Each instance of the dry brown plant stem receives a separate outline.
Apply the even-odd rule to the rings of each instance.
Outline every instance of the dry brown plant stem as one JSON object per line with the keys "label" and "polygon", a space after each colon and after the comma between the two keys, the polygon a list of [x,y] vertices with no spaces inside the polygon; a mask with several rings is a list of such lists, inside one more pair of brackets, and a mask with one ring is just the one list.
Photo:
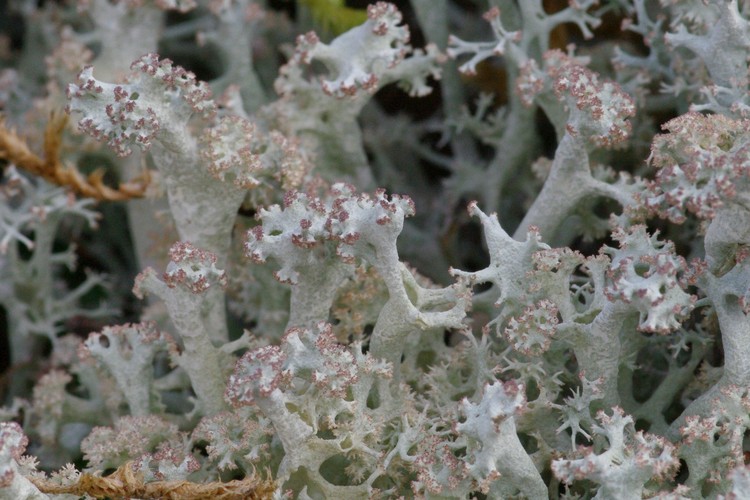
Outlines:
{"label": "dry brown plant stem", "polygon": [[70,485],[55,484],[47,480],[33,477],[29,478],[41,492],[49,494],[61,494],[88,495],[96,498],[127,499],[131,498],[177,500],[264,500],[271,497],[276,487],[272,480],[266,480],[253,476],[242,479],[225,482],[194,483],[187,481],[162,481],[144,482],[141,475],[133,472],[132,461],[124,464],[113,473],[105,477],[83,473],[77,483]]}
{"label": "dry brown plant stem", "polygon": [[13,130],[6,127],[5,122],[0,118],[0,157],[17,166],[54,184],[68,187],[77,195],[98,200],[119,201],[143,197],[150,180],[147,169],[141,176],[126,183],[122,183],[116,190],[103,183],[104,171],[100,168],[86,177],[73,167],[64,165],[60,158],[63,134],[68,118],[66,114],[52,113],[44,131],[43,158],[32,152],[25,141]]}

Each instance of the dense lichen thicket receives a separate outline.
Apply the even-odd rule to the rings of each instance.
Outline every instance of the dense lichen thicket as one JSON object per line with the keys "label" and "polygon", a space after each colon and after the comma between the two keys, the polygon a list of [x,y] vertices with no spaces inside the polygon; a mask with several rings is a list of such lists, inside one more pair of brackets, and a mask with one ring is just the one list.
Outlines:
{"label": "dense lichen thicket", "polygon": [[538,499],[750,499],[750,187],[750,0],[406,0],[395,3],[333,0],[9,0],[0,9],[0,499],[157,498],[190,499],[521,498]]}

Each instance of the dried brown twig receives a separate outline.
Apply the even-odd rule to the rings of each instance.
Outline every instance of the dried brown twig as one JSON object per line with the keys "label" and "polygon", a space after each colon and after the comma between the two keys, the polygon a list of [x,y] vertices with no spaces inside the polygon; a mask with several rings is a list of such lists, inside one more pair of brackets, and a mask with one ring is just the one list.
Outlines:
{"label": "dried brown twig", "polygon": [[113,473],[105,477],[83,473],[75,484],[63,486],[44,479],[33,477],[29,478],[41,492],[51,494],[89,495],[96,498],[107,498],[119,499],[128,498],[182,500],[263,500],[271,497],[276,486],[273,481],[251,476],[245,479],[226,482],[194,483],[187,481],[157,481],[144,483],[141,474],[134,473],[131,461],[121,466]]}
{"label": "dried brown twig", "polygon": [[78,195],[99,200],[118,201],[143,197],[150,180],[150,176],[147,169],[141,176],[127,183],[123,183],[116,189],[111,188],[103,183],[104,170],[98,169],[85,178],[75,167],[65,166],[59,158],[62,141],[62,135],[67,122],[67,115],[52,113],[44,133],[44,158],[39,157],[31,151],[25,141],[13,130],[6,127],[4,121],[0,118],[0,159],[5,159],[19,167],[52,183],[62,186],[68,186]]}

